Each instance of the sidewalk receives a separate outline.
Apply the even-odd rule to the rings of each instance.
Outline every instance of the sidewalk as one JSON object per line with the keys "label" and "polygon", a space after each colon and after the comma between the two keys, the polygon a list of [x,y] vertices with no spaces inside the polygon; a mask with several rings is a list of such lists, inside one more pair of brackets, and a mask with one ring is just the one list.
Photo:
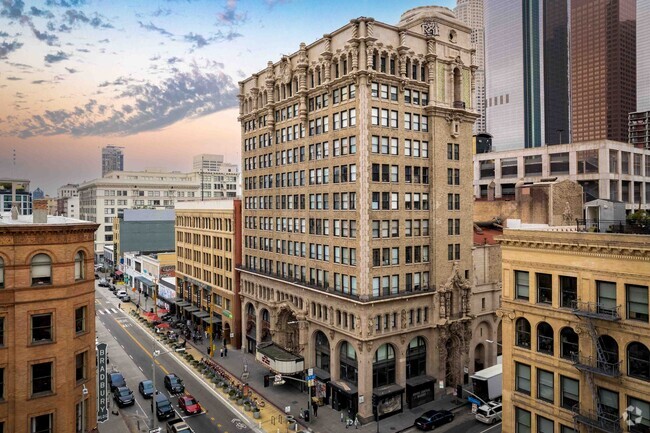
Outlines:
{"label": "sidewalk", "polygon": [[[316,433],[342,433],[347,431],[345,421],[348,412],[337,412],[329,406],[319,406],[317,418],[312,418],[312,423],[307,423],[297,415],[306,408],[307,400],[307,393],[300,391],[288,384],[264,388],[264,376],[270,373],[262,364],[256,361],[254,355],[229,347],[227,357],[220,357],[218,353],[212,359],[231,375],[235,381],[240,381],[246,365],[250,375],[246,381],[251,390],[267,403],[262,410],[262,418],[257,420],[249,420],[269,433],[287,432],[286,416],[284,409],[290,406],[290,415],[294,416],[300,425],[298,430],[310,430]],[[381,430],[398,432],[413,426],[414,420],[427,410],[438,409],[455,410],[465,405],[467,402],[457,403],[452,395],[442,394],[442,390],[437,390],[436,400],[410,410],[404,407],[404,412],[379,421]],[[193,355],[194,359],[208,358],[207,351],[209,343],[205,341],[197,343],[187,340],[187,352]],[[358,427],[359,433],[374,433],[377,429],[375,421]],[[132,302],[121,305],[124,310],[135,310],[136,306]],[[105,430],[110,433],[116,430]],[[150,332],[150,328],[142,327]]]}

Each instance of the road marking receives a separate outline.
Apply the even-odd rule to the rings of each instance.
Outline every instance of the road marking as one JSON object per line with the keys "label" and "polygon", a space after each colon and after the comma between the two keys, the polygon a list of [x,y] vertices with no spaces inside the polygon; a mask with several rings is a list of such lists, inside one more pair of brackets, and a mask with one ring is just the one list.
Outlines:
{"label": "road marking", "polygon": [[111,308],[111,311],[116,314],[119,312],[114,308]]}
{"label": "road marking", "polygon": [[129,356],[133,361],[133,356],[129,354]]}
{"label": "road marking", "polygon": [[112,313],[108,310],[110,309],[105,309],[105,313],[110,315]]}
{"label": "road marking", "polygon": [[501,422],[499,422],[495,424],[484,430],[478,433],[484,433],[489,431],[494,428],[498,426],[500,427],[501,426]]}
{"label": "road marking", "polygon": [[105,315],[105,312],[103,310],[99,309],[97,310],[101,315]]}
{"label": "road marking", "polygon": [[143,367],[138,366],[138,367],[142,373],[143,372],[144,372],[142,368]]}
{"label": "road marking", "polygon": [[[136,345],[140,347],[143,352],[150,358],[153,358],[152,353],[145,348],[134,336],[131,332],[129,332],[126,328],[118,319],[113,317],[113,318],[118,325],[123,328],[123,330],[133,341]],[[165,374],[169,374],[169,371],[165,368],[156,360],[155,362],[159,367]],[[147,332],[144,329],[143,332]]]}

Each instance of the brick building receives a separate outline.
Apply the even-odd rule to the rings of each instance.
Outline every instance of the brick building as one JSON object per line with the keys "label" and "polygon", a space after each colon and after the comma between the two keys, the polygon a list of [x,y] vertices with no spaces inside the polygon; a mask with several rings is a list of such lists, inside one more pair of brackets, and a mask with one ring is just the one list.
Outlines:
{"label": "brick building", "polygon": [[0,214],[0,431],[16,433],[40,431],[81,432],[96,426],[96,390],[93,249],[94,234],[97,224],[61,217],[47,216],[47,200],[34,200],[34,215]]}

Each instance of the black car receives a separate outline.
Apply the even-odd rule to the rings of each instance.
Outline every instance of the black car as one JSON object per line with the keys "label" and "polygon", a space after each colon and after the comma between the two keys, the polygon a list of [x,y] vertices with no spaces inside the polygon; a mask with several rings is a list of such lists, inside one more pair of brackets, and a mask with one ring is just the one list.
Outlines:
{"label": "black car", "polygon": [[168,398],[163,394],[158,394],[155,396],[156,408],[156,414],[159,421],[171,418],[175,416],[175,413],[171,404]]}
{"label": "black car", "polygon": [[431,430],[435,428],[453,421],[454,417],[453,413],[447,410],[431,410],[426,412],[416,420],[414,424],[418,429],[423,430]]}
{"label": "black car", "polygon": [[108,287],[110,286],[109,282],[105,279],[101,279],[98,283],[98,286],[101,287]]}
{"label": "black car", "polygon": [[176,394],[184,392],[184,386],[182,381],[179,377],[172,373],[165,376],[164,379],[164,385],[167,390],[172,394]]}
{"label": "black car", "polygon": [[145,399],[152,398],[154,392],[153,383],[151,380],[144,380],[139,383],[138,389],[140,393]]}
{"label": "black car", "polygon": [[108,381],[111,391],[111,392],[115,392],[115,390],[119,387],[124,387],[126,386],[126,382],[124,378],[121,373],[117,372],[113,372],[108,375]]}
{"label": "black car", "polygon": [[118,407],[123,407],[135,404],[135,400],[133,394],[133,393],[128,387],[124,386],[120,386],[113,392],[113,397]]}

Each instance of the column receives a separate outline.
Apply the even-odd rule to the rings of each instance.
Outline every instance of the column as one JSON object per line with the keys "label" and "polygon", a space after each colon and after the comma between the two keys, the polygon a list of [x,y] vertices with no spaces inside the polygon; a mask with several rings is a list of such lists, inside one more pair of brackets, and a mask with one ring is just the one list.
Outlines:
{"label": "column", "polygon": [[363,350],[357,350],[358,372],[358,396],[364,395],[364,403],[359,404],[359,418],[367,421],[373,419],[372,402],[373,380],[373,360],[375,347],[367,342],[363,346]]}

